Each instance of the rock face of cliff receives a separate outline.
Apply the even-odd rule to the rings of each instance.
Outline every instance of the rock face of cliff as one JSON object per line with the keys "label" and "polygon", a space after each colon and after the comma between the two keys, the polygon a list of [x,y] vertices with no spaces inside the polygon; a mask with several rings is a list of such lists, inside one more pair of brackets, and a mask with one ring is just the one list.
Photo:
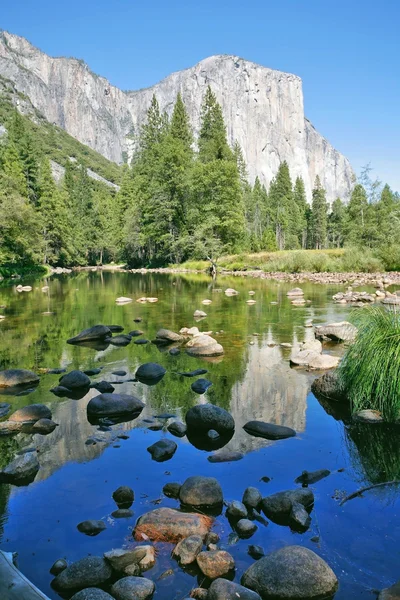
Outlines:
{"label": "rock face of cliff", "polygon": [[282,160],[287,160],[293,179],[300,174],[304,180],[309,200],[315,176],[319,175],[327,193],[327,200],[332,201],[336,196],[347,199],[354,177],[350,162],[318,133],[304,115],[302,87],[301,79],[294,75],[266,68],[234,56],[213,56],[202,61],[193,67],[170,75],[159,83],[144,90],[125,92],[113,86],[104,78],[92,73],[86,64],[76,59],[50,57],[33,46],[26,39],[4,32],[0,32],[0,75],[11,80],[19,91],[27,95],[35,107],[50,121],[64,128],[68,133],[113,161],[120,162],[132,155],[137,134],[144,120],[153,94],[157,96],[161,109],[171,113],[178,92],[182,93],[195,133],[199,127],[201,104],[206,87],[210,84],[222,106],[230,142],[238,141],[242,148],[251,180],[257,176],[268,186]]}

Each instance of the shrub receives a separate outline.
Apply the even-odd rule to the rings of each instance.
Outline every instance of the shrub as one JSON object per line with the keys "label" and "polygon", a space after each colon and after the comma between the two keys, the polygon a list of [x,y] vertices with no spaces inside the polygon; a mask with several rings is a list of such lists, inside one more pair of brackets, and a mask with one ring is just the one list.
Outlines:
{"label": "shrub", "polygon": [[399,311],[392,308],[374,307],[365,307],[354,314],[352,320],[357,327],[358,331],[355,341],[347,350],[339,367],[339,374],[352,406],[352,412],[357,412],[364,409],[378,410],[387,421],[396,421],[400,415],[400,316]]}

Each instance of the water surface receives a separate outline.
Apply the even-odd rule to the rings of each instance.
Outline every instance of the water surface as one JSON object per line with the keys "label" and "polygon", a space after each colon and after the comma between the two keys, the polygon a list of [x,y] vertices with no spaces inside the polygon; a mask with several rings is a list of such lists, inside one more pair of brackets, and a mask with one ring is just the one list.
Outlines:
{"label": "water surface", "polygon": [[[348,318],[351,308],[331,302],[339,286],[301,285],[309,302],[303,307],[293,307],[286,296],[291,284],[236,278],[222,278],[213,283],[206,276],[178,276],[87,273],[50,278],[48,292],[41,292],[42,283],[32,282],[34,289],[29,293],[18,293],[13,286],[0,288],[0,311],[7,317],[0,325],[0,368],[22,367],[37,370],[49,368],[85,369],[101,366],[103,371],[92,380],[118,381],[116,392],[134,393],[147,404],[139,419],[113,426],[111,432],[100,433],[86,418],[86,404],[97,392],[93,389],[81,400],[58,399],[48,390],[58,383],[58,375],[43,374],[38,388],[27,396],[1,396],[16,408],[30,403],[43,402],[49,405],[59,426],[50,436],[22,436],[0,441],[0,464],[6,465],[15,450],[30,446],[38,447],[41,468],[34,482],[26,487],[0,485],[0,549],[18,552],[20,569],[53,600],[59,597],[51,588],[50,565],[63,555],[71,562],[89,554],[96,555],[132,542],[132,529],[138,516],[158,506],[178,507],[176,501],[162,496],[162,486],[169,481],[184,481],[189,475],[209,475],[219,478],[226,501],[240,500],[247,485],[257,486],[264,495],[296,487],[294,480],[303,470],[330,469],[333,474],[312,486],[316,498],[311,527],[304,535],[272,523],[260,527],[250,540],[235,540],[225,516],[216,518],[215,529],[221,536],[220,546],[232,553],[236,561],[236,581],[253,561],[247,554],[248,544],[259,544],[268,552],[289,544],[301,544],[315,551],[331,564],[341,583],[335,599],[371,598],[371,590],[389,586],[398,579],[399,545],[398,493],[392,488],[371,492],[340,507],[340,498],[364,485],[400,477],[400,445],[398,433],[379,427],[352,425],[333,406],[322,405],[309,390],[315,374],[289,367],[290,348],[280,347],[281,342],[295,344],[313,337],[313,329],[303,327],[309,318],[316,324]],[[197,325],[203,331],[211,330],[226,351],[223,357],[206,360],[187,356],[183,351],[177,358],[152,344],[97,350],[67,345],[66,340],[81,330],[98,323],[123,325],[125,332],[139,328],[150,341],[161,326],[178,332],[181,327]],[[242,461],[215,465],[206,460],[209,453],[197,449],[185,438],[177,439],[165,431],[150,431],[145,420],[164,412],[174,413],[180,420],[194,403],[210,401],[229,410],[236,421],[235,435],[225,448],[245,453]],[[198,584],[196,575],[185,573],[170,556],[171,545],[159,545],[157,565],[145,574],[156,582],[156,600],[177,600],[188,596],[190,589]],[[275,443],[249,436],[241,427],[252,418],[290,426],[298,432],[297,437]],[[134,515],[131,519],[115,519],[110,515],[116,508],[110,495],[119,485],[129,485],[135,490]],[[157,361],[167,369],[167,375],[154,388],[125,380],[132,378],[139,364]],[[178,449],[171,461],[160,463],[152,461],[146,447],[166,436],[177,442]],[[190,390],[192,380],[180,377],[175,372],[205,368],[213,385],[203,397]],[[78,533],[75,525],[86,519],[105,519],[108,528],[95,538]],[[158,303],[115,305],[116,297],[158,297]],[[192,317],[195,309],[204,309],[208,316],[197,324]],[[84,443],[91,435],[103,435],[104,441],[91,446]],[[340,355],[343,347],[329,343],[323,350]],[[222,290],[234,286],[240,295],[227,298]],[[246,305],[249,290],[255,290],[256,305]],[[172,567],[174,574],[158,581],[159,575]],[[128,375],[116,377],[112,372],[123,368]],[[125,440],[115,437],[123,431],[130,436]],[[213,301],[208,307],[200,303],[206,297]],[[264,475],[272,479],[268,484],[260,480]]]}

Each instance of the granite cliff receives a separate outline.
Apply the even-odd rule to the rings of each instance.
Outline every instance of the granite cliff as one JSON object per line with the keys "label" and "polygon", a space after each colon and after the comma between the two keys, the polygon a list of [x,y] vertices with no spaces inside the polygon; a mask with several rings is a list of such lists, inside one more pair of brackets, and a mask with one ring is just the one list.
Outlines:
{"label": "granite cliff", "polygon": [[113,86],[104,78],[94,74],[84,62],[73,58],[52,58],[33,46],[25,39],[6,32],[0,32],[0,75],[12,81],[18,90],[29,97],[34,107],[44,115],[47,120],[60,126],[81,142],[91,147],[109,159],[119,163],[130,158],[134,149],[136,136],[144,120],[153,94],[157,96],[161,109],[171,113],[177,93],[180,91],[188,110],[195,134],[199,127],[201,102],[206,88],[209,83],[222,106],[230,142],[238,141],[243,150],[251,180],[258,176],[267,186],[283,160],[288,162],[293,179],[300,174],[304,179],[307,195],[310,200],[315,176],[319,175],[326,190],[329,202],[338,196],[346,200],[355,177],[349,161],[318,133],[304,114],[302,83],[298,76],[263,67],[235,56],[224,55],[214,56],[203,60],[193,67],[172,74],[154,86],[142,90],[125,92]]}

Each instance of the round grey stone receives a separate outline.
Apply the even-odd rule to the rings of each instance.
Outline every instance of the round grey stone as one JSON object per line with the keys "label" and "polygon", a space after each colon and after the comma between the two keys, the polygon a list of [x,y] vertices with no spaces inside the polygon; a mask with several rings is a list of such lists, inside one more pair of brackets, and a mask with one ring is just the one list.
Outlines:
{"label": "round grey stone", "polygon": [[115,600],[146,600],[151,597],[155,589],[155,584],[149,579],[141,577],[128,576],[130,577],[125,577],[116,582],[111,588],[111,593]]}

